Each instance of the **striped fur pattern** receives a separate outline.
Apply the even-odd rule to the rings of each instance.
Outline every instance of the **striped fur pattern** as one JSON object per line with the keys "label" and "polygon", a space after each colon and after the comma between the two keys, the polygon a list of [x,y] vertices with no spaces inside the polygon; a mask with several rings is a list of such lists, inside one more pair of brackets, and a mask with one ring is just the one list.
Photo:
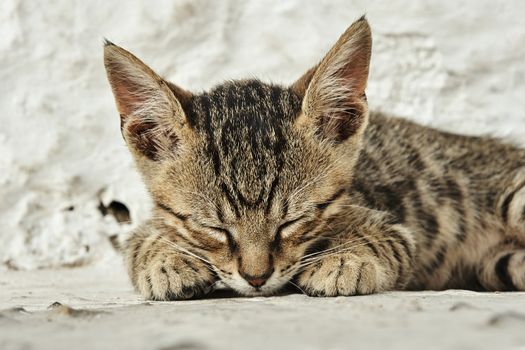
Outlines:
{"label": "striped fur pattern", "polygon": [[162,79],[132,54],[107,41],[105,48],[105,65],[121,118],[122,132],[155,204],[151,217],[132,233],[123,250],[132,283],[145,298],[160,300],[188,299],[205,295],[220,281],[243,295],[270,295],[291,284],[308,295],[323,296],[366,294],[389,290],[463,288],[486,290],[525,290],[525,151],[489,138],[459,136],[420,126],[411,122],[368,111],[365,90],[371,51],[371,34],[367,21],[362,17],[346,31],[321,62],[290,86],[267,84],[257,80],[229,81],[205,93],[194,94]]}

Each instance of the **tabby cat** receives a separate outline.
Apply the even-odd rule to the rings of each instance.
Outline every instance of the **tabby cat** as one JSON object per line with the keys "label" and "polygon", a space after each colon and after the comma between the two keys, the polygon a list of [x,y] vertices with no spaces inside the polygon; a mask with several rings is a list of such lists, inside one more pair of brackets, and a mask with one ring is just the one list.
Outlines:
{"label": "tabby cat", "polygon": [[132,283],[145,298],[160,300],[183,299],[204,296],[220,281],[242,295],[271,295],[290,283],[310,296],[328,296],[366,294],[390,290],[462,288],[496,291],[525,290],[525,151],[490,138],[462,136],[430,129],[405,120],[368,112],[366,90],[372,42],[369,24],[363,17],[351,25],[321,61],[290,86],[267,84],[255,79],[225,82],[204,93],[192,93],[167,81],[127,51],[107,41],[104,50],[104,62],[120,116],[122,133],[155,204],[151,217],[133,232],[123,249]]}

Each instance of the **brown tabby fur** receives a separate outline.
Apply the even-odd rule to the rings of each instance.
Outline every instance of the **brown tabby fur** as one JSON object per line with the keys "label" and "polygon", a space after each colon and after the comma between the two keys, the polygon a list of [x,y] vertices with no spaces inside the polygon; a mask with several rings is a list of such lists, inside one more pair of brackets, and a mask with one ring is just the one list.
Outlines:
{"label": "brown tabby fur", "polygon": [[420,126],[408,121],[368,112],[365,93],[371,50],[371,33],[367,21],[362,17],[346,31],[321,62],[290,87],[266,84],[256,80],[226,82],[205,93],[193,94],[162,79],[133,55],[112,43],[106,42],[104,57],[107,71],[121,117],[122,132],[155,204],[151,218],[135,230],[127,242],[125,256],[132,283],[146,298],[162,300],[198,297],[210,291],[218,280],[244,295],[273,294],[290,282],[309,295],[324,296],[364,294],[396,289],[441,289],[450,287],[491,290],[525,290],[525,151],[489,138],[460,136]]}

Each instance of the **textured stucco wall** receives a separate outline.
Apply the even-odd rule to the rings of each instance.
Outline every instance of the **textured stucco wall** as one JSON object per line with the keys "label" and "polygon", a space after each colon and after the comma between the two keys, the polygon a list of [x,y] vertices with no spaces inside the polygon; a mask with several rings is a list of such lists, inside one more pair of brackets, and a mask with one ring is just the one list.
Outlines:
{"label": "textured stucco wall", "polygon": [[102,259],[111,250],[107,237],[127,231],[131,225],[117,223],[111,215],[102,216],[99,206],[117,200],[129,207],[134,224],[146,216],[149,202],[120,136],[118,118],[102,66],[102,40],[104,36],[135,53],[164,76],[189,89],[205,89],[226,78],[256,76],[276,82],[290,82],[318,60],[349,24],[364,12],[373,26],[375,43],[368,94],[371,107],[387,111],[449,130],[475,134],[492,133],[525,145],[525,28],[523,21],[525,2],[520,0],[422,1],[399,0],[383,1],[313,1],[287,0],[250,1],[238,0],[216,1],[193,0],[163,1],[45,1],[1,0],[0,5],[0,263],[13,268],[32,268],[62,265],[75,265]]}

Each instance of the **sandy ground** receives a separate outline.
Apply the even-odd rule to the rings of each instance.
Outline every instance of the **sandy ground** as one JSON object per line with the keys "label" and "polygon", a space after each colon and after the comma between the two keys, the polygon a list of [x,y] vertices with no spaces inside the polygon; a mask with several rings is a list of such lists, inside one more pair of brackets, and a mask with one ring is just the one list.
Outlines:
{"label": "sandy ground", "polygon": [[324,350],[347,349],[525,349],[525,293],[478,293],[466,291],[423,292],[397,292],[370,296],[327,298],[312,298],[299,294],[262,298],[243,298],[235,297],[224,291],[217,292],[207,299],[175,302],[150,302],[141,300],[131,288],[120,262],[111,261],[93,267],[60,270],[18,271],[0,271],[0,350],[24,349],[156,349],[160,350],[237,349],[319,349]]}

